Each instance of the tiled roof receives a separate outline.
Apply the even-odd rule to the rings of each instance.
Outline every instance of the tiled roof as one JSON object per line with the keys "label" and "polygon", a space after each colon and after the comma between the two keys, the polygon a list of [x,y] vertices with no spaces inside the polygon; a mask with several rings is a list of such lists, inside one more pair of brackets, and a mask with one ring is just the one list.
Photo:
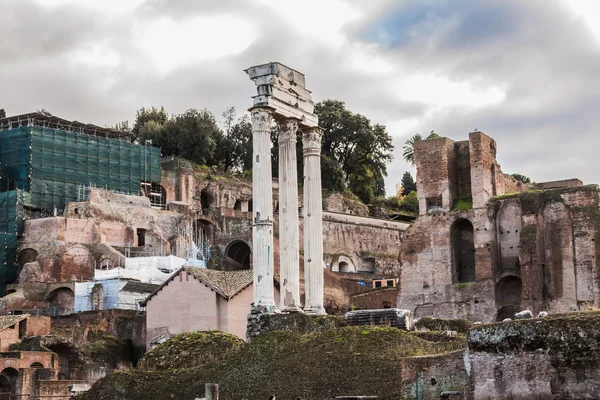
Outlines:
{"label": "tiled roof", "polygon": [[137,293],[151,293],[155,291],[160,285],[159,284],[155,284],[133,281],[128,281],[122,290]]}
{"label": "tiled roof", "polygon": [[226,299],[230,299],[247,287],[253,283],[253,270],[231,271],[219,271],[193,267],[183,267],[187,272],[198,279]]}
{"label": "tiled roof", "polygon": [[145,307],[148,301],[180,274],[185,270],[191,275],[209,287],[221,296],[228,300],[249,286],[253,283],[253,270],[233,271],[218,271],[194,267],[184,266],[177,271],[161,285],[154,290],[141,304]]}
{"label": "tiled roof", "polygon": [[31,315],[27,314],[22,314],[20,315],[4,315],[0,316],[0,331],[2,331],[12,326],[29,317]]}

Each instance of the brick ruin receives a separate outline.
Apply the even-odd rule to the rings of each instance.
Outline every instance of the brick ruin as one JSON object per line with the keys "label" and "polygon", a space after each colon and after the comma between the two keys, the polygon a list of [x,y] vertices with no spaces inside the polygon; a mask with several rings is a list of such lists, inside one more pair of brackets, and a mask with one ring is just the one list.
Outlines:
{"label": "brick ruin", "polygon": [[502,172],[496,160],[496,142],[482,132],[470,132],[468,141],[455,142],[447,138],[425,140],[415,144],[414,154],[417,171],[417,183],[420,215],[405,233],[400,250],[401,274],[397,303],[399,307],[413,311],[416,317],[466,318],[475,321],[490,322],[514,317],[515,312],[525,309],[554,312],[581,310],[600,306],[600,287],[596,265],[599,206],[598,187],[594,185],[583,186],[578,179],[538,184],[530,188]]}

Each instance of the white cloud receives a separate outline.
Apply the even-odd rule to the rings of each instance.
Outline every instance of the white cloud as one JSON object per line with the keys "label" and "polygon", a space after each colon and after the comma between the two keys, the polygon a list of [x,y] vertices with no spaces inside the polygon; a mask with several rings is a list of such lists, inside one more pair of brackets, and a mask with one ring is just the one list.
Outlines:
{"label": "white cloud", "polygon": [[152,66],[163,74],[179,67],[184,67],[204,60],[214,60],[239,53],[246,49],[256,37],[256,29],[249,22],[237,17],[222,15],[220,16],[196,16],[177,21],[167,17],[162,17],[149,21],[136,21],[133,28],[135,45],[152,61]]}

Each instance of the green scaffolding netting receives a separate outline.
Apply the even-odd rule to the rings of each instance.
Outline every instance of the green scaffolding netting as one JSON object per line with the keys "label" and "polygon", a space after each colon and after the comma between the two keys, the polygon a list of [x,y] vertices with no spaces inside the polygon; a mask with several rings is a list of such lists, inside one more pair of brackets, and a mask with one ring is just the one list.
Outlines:
{"label": "green scaffolding netting", "polygon": [[63,209],[68,202],[86,200],[82,196],[84,186],[93,186],[126,193],[139,193],[141,182],[159,183],[161,174],[160,167],[160,149],[112,139],[41,127],[32,126],[17,128],[0,132],[0,193],[4,202],[0,211],[0,256],[1,263],[0,280],[6,275],[11,277],[16,271],[17,236],[22,234],[23,214],[23,206],[39,209]]}

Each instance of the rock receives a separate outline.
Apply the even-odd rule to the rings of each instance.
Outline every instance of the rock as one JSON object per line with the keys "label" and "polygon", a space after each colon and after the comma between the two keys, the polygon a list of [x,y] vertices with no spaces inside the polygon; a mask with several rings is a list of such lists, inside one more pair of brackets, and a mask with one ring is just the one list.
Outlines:
{"label": "rock", "polygon": [[511,318],[507,318],[502,321],[503,322],[508,322],[513,320]]}
{"label": "rock", "polygon": [[529,319],[533,318],[533,313],[529,310],[524,310],[520,312],[515,314],[515,319]]}
{"label": "rock", "polygon": [[548,312],[544,311],[540,311],[538,314],[537,318],[544,318],[548,316]]}
{"label": "rock", "polygon": [[458,332],[457,331],[447,330],[449,331],[445,331],[444,334],[445,336],[454,337],[458,335]]}
{"label": "rock", "polygon": [[478,322],[474,322],[474,325],[482,325],[482,322],[480,321],[476,321]]}

